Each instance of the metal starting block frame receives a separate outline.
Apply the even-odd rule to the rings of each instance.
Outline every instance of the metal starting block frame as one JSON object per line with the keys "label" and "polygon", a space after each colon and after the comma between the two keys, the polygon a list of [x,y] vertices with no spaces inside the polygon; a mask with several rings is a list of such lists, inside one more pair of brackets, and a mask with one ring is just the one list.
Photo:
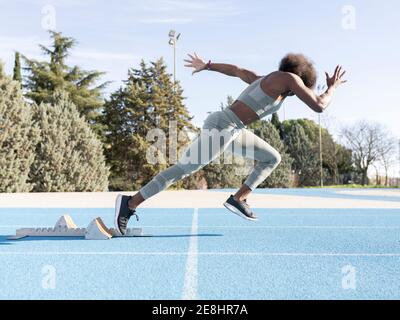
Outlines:
{"label": "metal starting block frame", "polygon": [[138,237],[143,236],[143,232],[142,228],[128,228],[126,234],[122,236],[117,232],[115,228],[107,228],[106,226],[100,217],[93,219],[90,223],[87,228],[78,228],[72,219],[69,215],[62,215],[57,222],[54,228],[25,228],[17,229],[15,235],[7,238],[11,240],[16,240],[28,237],[83,237],[88,240],[107,240],[113,237]]}

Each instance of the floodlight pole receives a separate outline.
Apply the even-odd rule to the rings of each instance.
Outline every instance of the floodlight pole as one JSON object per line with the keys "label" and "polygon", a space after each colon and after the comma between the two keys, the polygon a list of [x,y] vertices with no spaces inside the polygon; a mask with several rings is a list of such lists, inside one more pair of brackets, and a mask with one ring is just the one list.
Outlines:
{"label": "floodlight pole", "polygon": [[399,176],[397,180],[398,184],[397,182],[397,186],[399,186],[400,188],[400,138],[399,141]]}
{"label": "floodlight pole", "polygon": [[[320,186],[323,187],[323,163],[322,144],[322,134],[321,119],[321,115],[322,114],[318,113],[318,117],[319,133],[319,151],[320,177]],[[325,86],[318,86],[318,94],[320,94],[323,89],[324,91]]]}
{"label": "floodlight pole", "polygon": [[173,45],[173,84],[174,90],[175,92],[176,76],[176,44],[181,34],[176,35],[176,31],[174,30],[170,30],[169,35],[170,41],[169,39],[169,43],[172,47]]}
{"label": "floodlight pole", "polygon": [[173,46],[174,54],[174,61],[173,68],[174,66],[173,75],[173,79],[174,87],[175,89],[176,79],[176,43],[175,41]]}
{"label": "floodlight pole", "polygon": [[320,167],[320,186],[323,187],[323,162],[322,145],[322,133],[321,122],[321,118],[320,114],[318,114],[319,128],[319,149]]}

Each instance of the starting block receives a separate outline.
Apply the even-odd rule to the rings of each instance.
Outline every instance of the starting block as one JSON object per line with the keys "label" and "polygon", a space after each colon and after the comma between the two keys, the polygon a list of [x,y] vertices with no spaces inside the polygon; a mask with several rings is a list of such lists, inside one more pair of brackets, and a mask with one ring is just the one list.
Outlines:
{"label": "starting block", "polygon": [[142,228],[128,228],[125,236],[121,236],[114,228],[107,228],[101,218],[99,217],[91,221],[87,228],[78,228],[72,219],[69,215],[63,215],[57,222],[53,228],[25,228],[17,229],[15,235],[7,238],[11,240],[17,240],[26,237],[83,237],[88,240],[105,240],[110,239],[113,237],[138,237],[143,236],[143,232]]}

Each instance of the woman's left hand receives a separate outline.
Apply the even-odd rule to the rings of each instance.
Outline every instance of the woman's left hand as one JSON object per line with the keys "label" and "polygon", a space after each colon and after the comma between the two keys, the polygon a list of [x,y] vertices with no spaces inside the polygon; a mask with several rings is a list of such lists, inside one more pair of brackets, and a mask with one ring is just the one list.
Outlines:
{"label": "woman's left hand", "polygon": [[331,78],[327,72],[325,72],[326,77],[326,81],[328,88],[332,88],[330,87],[336,88],[340,85],[347,82],[347,80],[344,80],[343,77],[346,72],[342,68],[342,66],[338,65],[337,65],[334,72],[333,76]]}
{"label": "woman's left hand", "polygon": [[184,61],[189,63],[190,64],[186,64],[185,67],[190,67],[195,69],[192,73],[192,75],[206,69],[207,64],[199,57],[198,57],[196,53],[194,53],[194,56],[190,54],[188,54],[191,60],[185,59],[184,60]]}

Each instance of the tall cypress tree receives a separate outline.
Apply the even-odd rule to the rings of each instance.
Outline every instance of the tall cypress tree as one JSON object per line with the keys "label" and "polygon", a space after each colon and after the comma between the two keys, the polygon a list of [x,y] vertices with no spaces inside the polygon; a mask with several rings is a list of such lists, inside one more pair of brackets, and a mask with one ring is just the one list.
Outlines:
{"label": "tall cypress tree", "polygon": [[281,123],[279,119],[279,116],[277,112],[276,112],[272,114],[271,120],[271,124],[275,126],[275,128],[279,130]]}
{"label": "tall cypress tree", "polygon": [[36,148],[35,160],[31,168],[30,176],[36,192],[62,192],[107,191],[109,170],[105,164],[105,159],[102,145],[84,118],[80,116],[78,111],[65,92],[56,92],[48,104],[33,105],[34,115],[34,120],[40,130],[40,138]]}
{"label": "tall cypress tree", "polygon": [[[190,140],[186,133],[195,129],[191,122],[191,117],[183,102],[183,91],[178,83],[173,87],[171,75],[166,72],[166,67],[162,58],[148,65],[142,60],[138,69],[130,69],[124,86],[112,94],[105,104],[103,121],[107,128],[105,136],[107,162],[111,167],[110,188],[114,190],[128,190],[137,189],[146,183],[157,173],[170,165],[169,160],[171,156],[168,146],[174,142],[170,137],[169,126],[171,121],[175,121],[177,130],[182,138],[176,143],[180,149]],[[165,160],[155,164],[149,162],[147,156],[148,152],[154,144],[153,140],[147,137],[156,129],[165,134],[166,142],[166,154],[159,154],[160,150],[153,152]]]}
{"label": "tall cypress tree", "polygon": [[0,192],[30,192],[33,186],[29,182],[29,176],[30,168],[34,160],[34,155],[35,147],[38,137],[38,131],[32,121],[32,115],[31,108],[27,106],[24,100],[19,82],[13,81],[3,73],[3,67],[0,63]]}
{"label": "tall cypress tree", "polygon": [[18,52],[16,52],[15,55],[14,67],[13,72],[13,80],[17,81],[21,83],[22,81],[21,69],[20,58],[20,53]]}
{"label": "tall cypress tree", "polygon": [[51,48],[40,45],[42,52],[49,57],[49,62],[45,61],[39,61],[23,57],[26,65],[27,74],[24,85],[27,90],[26,96],[32,100],[37,104],[50,102],[54,92],[60,90],[67,92],[72,103],[76,106],[78,110],[94,128],[99,134],[102,128],[99,123],[103,101],[101,94],[103,89],[109,83],[104,83],[100,85],[95,85],[104,73],[97,71],[86,71],[77,66],[70,67],[66,64],[66,60],[77,42],[72,38],[63,36],[60,32],[49,31],[52,42]]}

